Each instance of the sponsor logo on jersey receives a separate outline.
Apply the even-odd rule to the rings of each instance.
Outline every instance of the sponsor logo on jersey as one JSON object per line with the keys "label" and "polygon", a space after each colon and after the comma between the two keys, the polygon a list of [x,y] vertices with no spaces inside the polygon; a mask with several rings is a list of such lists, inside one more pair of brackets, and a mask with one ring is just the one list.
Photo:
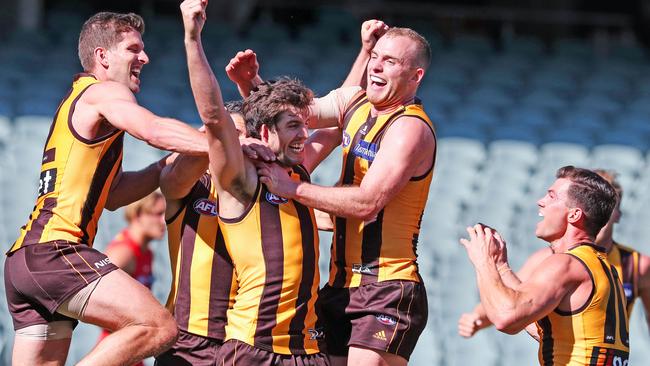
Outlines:
{"label": "sponsor logo on jersey", "polygon": [[265,198],[269,203],[277,205],[282,204],[284,204],[288,202],[288,199],[278,196],[270,192],[266,192]]}
{"label": "sponsor logo on jersey", "polygon": [[343,133],[342,142],[342,146],[345,147],[349,146],[351,142],[351,138],[349,134],[346,132]]}
{"label": "sponsor logo on jersey", "polygon": [[378,149],[376,144],[361,140],[358,144],[354,146],[353,150],[353,154],[361,158],[369,161],[373,161],[376,155]]}
{"label": "sponsor logo on jersey", "polygon": [[196,201],[193,206],[194,210],[198,213],[202,215],[213,216],[217,216],[218,214],[217,207],[216,203],[206,198],[203,198]]}
{"label": "sponsor logo on jersey", "polygon": [[308,331],[310,335],[310,340],[314,340],[323,339],[324,337],[324,332],[322,328],[317,328],[313,329],[308,329]]}
{"label": "sponsor logo on jersey", "polygon": [[354,273],[363,274],[373,274],[372,270],[369,265],[363,264],[353,264],[352,268],[352,272]]}
{"label": "sponsor logo on jersey", "polygon": [[397,322],[397,320],[393,317],[389,315],[383,314],[377,314],[376,316],[375,314],[376,320],[385,325],[394,326]]}

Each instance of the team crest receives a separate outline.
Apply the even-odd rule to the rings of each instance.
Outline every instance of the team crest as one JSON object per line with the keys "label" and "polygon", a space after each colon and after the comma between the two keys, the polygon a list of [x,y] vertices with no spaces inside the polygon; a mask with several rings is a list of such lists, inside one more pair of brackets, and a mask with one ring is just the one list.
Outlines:
{"label": "team crest", "polygon": [[391,326],[395,326],[397,322],[397,321],[394,317],[384,314],[377,314],[376,316],[375,314],[376,320],[385,325]]}
{"label": "team crest", "polygon": [[342,142],[342,146],[345,147],[349,146],[351,142],[351,138],[349,134],[346,132],[343,133]]}
{"label": "team crest", "polygon": [[265,199],[266,197],[267,202],[268,202],[275,205],[284,204],[288,202],[288,200],[287,199],[276,195],[270,192],[266,192]]}
{"label": "team crest", "polygon": [[207,199],[203,198],[196,201],[193,206],[194,210],[198,213],[202,215],[212,216],[216,216],[218,215],[216,203]]}

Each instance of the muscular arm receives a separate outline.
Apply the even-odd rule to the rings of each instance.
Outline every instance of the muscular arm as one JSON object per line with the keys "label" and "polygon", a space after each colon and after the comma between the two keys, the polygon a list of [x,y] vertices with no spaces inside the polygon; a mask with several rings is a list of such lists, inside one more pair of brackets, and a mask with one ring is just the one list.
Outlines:
{"label": "muscular arm", "polygon": [[[111,125],[118,129],[123,130],[135,137],[157,148],[170,151],[199,155],[206,154],[208,149],[205,136],[183,122],[170,118],[159,117],[148,110],[138,105],[133,93],[124,85],[114,82],[107,82],[93,84],[83,96],[82,100],[84,106],[89,106],[96,116],[83,119],[90,120],[105,119]],[[89,126],[81,126],[83,121],[73,118],[73,124],[76,129],[83,130]]]}
{"label": "muscular arm", "polygon": [[167,203],[165,216],[167,220],[181,209],[181,200],[188,195],[197,181],[205,172],[208,168],[208,157],[199,156],[179,155],[172,163],[167,165],[162,171],[160,175],[160,185],[161,191],[165,198]]}
{"label": "muscular arm", "polygon": [[261,171],[263,181],[271,191],[281,196],[295,199],[307,206],[321,210],[337,216],[370,220],[402,189],[421,167],[427,165],[427,170],[433,162],[433,157],[435,146],[435,141],[429,127],[421,121],[413,117],[402,117],[395,121],[389,128],[384,137],[381,148],[377,154],[370,168],[359,186],[335,187],[325,187],[307,183],[291,181],[275,170],[270,174],[266,171]]}
{"label": "muscular arm", "polygon": [[[501,277],[505,285],[513,289],[520,285],[521,281],[526,281],[530,279],[532,273],[539,265],[543,260],[553,254],[549,247],[544,247],[531,255],[517,273],[514,275],[510,273],[504,273],[505,267],[501,272]],[[476,332],[492,325],[481,303],[475,306],[472,312],[463,314],[459,320],[459,334],[464,337],[468,338],[473,336]],[[538,337],[536,327],[533,323],[530,328],[526,328],[527,332],[534,338]]]}
{"label": "muscular arm", "polygon": [[156,162],[138,171],[134,171],[124,172],[120,170],[114,179],[106,203],[105,208],[112,211],[136,201],[146,196],[159,187],[159,179],[161,171],[165,166],[173,160],[172,154],[167,156]]}
{"label": "muscular arm", "polygon": [[[236,197],[242,193],[239,187],[243,184],[246,172],[242,150],[239,141],[237,131],[229,113],[224,105],[219,85],[209,65],[202,46],[200,34],[205,20],[205,4],[197,5],[187,0],[181,6],[185,30],[185,45],[190,82],[195,101],[201,118],[206,128],[209,146],[209,167],[212,174],[212,179],[218,191],[227,191],[233,193]],[[253,191],[254,187],[244,192]]]}
{"label": "muscular arm", "polygon": [[475,267],[481,302],[489,318],[499,330],[511,334],[517,333],[550,312],[559,305],[561,300],[578,286],[586,275],[583,268],[575,268],[582,265],[568,255],[559,254],[548,258],[533,272],[531,278],[521,284],[515,289],[510,288],[504,284],[499,275],[495,265],[488,260],[475,263]]}
{"label": "muscular arm", "polygon": [[311,134],[305,143],[305,157],[302,165],[306,168],[309,173],[313,172],[320,163],[341,143],[342,133],[338,127],[331,127],[333,128],[321,129],[316,131]]}

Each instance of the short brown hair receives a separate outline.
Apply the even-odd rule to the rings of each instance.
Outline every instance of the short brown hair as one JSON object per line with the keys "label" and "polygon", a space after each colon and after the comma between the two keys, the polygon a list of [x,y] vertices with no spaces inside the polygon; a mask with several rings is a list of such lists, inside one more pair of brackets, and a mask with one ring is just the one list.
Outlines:
{"label": "short brown hair", "polygon": [[618,173],[612,170],[600,169],[596,169],[593,171],[603,178],[609,183],[610,183],[616,192],[619,198],[619,200],[622,199],[623,191],[622,187],[617,179]]}
{"label": "short brown hair", "polygon": [[99,12],[88,19],[82,27],[79,38],[78,49],[78,53],[81,64],[85,71],[89,71],[95,66],[94,57],[94,50],[98,47],[110,48],[122,40],[122,33],[134,30],[142,34],[144,33],[144,21],[141,16],[133,13],[128,14],[109,12]]}
{"label": "short brown hair", "polygon": [[308,88],[299,80],[287,77],[283,77],[274,81],[270,81],[260,84],[244,101],[242,109],[246,122],[246,127],[248,136],[256,138],[261,138],[260,131],[262,125],[266,125],[271,128],[275,126],[281,113],[292,107],[301,110],[306,110],[309,106],[313,99],[313,92]]}
{"label": "short brown hair", "polygon": [[595,237],[601,229],[609,220],[616,204],[617,198],[617,194],[613,186],[602,177],[595,172],[587,169],[579,168],[572,166],[566,166],[559,169],[556,174],[556,178],[564,178],[569,180],[573,183],[569,186],[568,193],[569,204],[575,207],[582,209],[585,215],[585,229],[589,235]]}
{"label": "short brown hair", "polygon": [[160,191],[155,191],[141,199],[137,201],[132,203],[125,207],[124,214],[126,221],[130,223],[132,221],[136,218],[140,216],[144,212],[150,210],[153,205],[159,200],[164,200],[164,197]]}
{"label": "short brown hair", "polygon": [[417,32],[409,28],[392,27],[382,36],[387,37],[404,37],[408,38],[414,42],[416,47],[415,52],[415,65],[411,65],[427,70],[430,64],[432,56],[431,48],[429,42],[421,35]]}

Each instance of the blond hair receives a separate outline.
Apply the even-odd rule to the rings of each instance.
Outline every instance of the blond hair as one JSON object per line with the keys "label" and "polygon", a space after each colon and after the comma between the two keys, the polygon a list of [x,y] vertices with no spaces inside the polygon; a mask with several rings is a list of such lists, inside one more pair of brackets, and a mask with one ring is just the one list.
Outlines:
{"label": "blond hair", "polygon": [[138,217],[144,212],[148,212],[153,205],[159,200],[164,199],[164,197],[161,192],[157,190],[153,192],[141,199],[132,203],[125,207],[124,214],[125,218],[127,222],[131,222]]}

